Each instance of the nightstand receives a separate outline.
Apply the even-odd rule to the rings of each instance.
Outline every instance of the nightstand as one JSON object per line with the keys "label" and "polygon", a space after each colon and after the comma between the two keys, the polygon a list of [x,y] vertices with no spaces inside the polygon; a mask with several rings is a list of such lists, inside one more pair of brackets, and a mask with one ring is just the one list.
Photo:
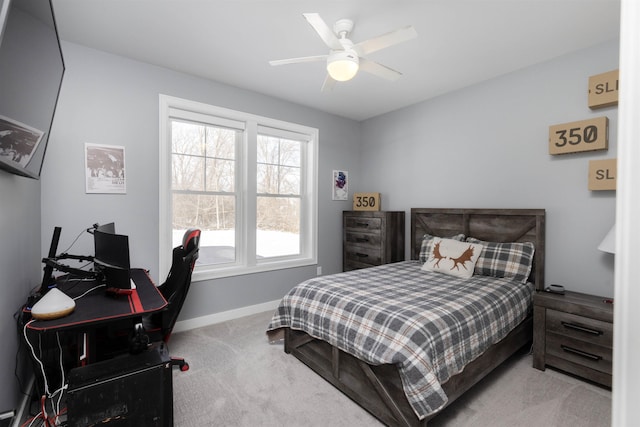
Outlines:
{"label": "nightstand", "polygon": [[404,261],[405,211],[343,211],[343,271],[369,267],[393,262]]}
{"label": "nightstand", "polygon": [[533,367],[542,370],[548,365],[611,388],[613,332],[613,304],[604,302],[605,298],[581,293],[567,291],[564,295],[542,292],[537,293],[534,297]]}

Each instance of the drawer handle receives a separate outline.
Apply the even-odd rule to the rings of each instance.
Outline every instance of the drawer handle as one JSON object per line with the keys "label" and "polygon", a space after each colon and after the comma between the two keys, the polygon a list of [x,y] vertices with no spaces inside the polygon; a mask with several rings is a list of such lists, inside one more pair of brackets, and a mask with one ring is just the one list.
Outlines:
{"label": "drawer handle", "polygon": [[356,256],[361,258],[365,258],[368,257],[368,254],[358,253],[356,253]]}
{"label": "drawer handle", "polygon": [[603,357],[575,349],[567,346],[561,345],[561,348],[566,352],[575,354],[582,357],[590,359],[595,361],[599,361]]}
{"label": "drawer handle", "polygon": [[356,238],[356,240],[355,238],[356,242],[369,242],[369,239],[367,238]]}
{"label": "drawer handle", "polygon": [[598,330],[592,329],[579,325],[567,322],[562,321],[561,323],[564,327],[582,332],[583,332],[598,336],[603,335],[603,332]]}
{"label": "drawer handle", "polygon": [[367,223],[359,222],[355,224],[358,226],[363,227],[368,227],[369,224]]}

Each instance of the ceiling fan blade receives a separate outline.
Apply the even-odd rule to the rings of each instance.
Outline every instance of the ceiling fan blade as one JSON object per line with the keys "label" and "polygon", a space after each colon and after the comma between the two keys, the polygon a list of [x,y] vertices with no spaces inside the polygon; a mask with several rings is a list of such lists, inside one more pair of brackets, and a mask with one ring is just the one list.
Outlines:
{"label": "ceiling fan blade", "polygon": [[353,46],[354,51],[360,56],[365,56],[372,52],[374,52],[385,48],[417,37],[417,33],[413,26],[407,26],[374,38],[358,43]]}
{"label": "ceiling fan blade", "polygon": [[321,91],[331,91],[335,85],[336,81],[332,77],[327,74],[327,75],[324,81]]}
{"label": "ceiling fan blade", "polygon": [[338,37],[334,33],[333,31],[317,13],[303,13],[304,17],[307,21],[314,29],[320,37],[328,47],[334,50],[343,50],[343,48],[339,41]]}
{"label": "ceiling fan blade", "polygon": [[365,58],[360,58],[360,70],[364,71],[369,73],[389,80],[394,81],[398,80],[402,75],[400,72],[388,67],[373,61],[369,60]]}
{"label": "ceiling fan blade", "polygon": [[321,61],[327,59],[328,55],[318,55],[314,56],[302,57],[276,60],[269,61],[269,64],[273,66],[284,65],[288,64],[301,63]]}

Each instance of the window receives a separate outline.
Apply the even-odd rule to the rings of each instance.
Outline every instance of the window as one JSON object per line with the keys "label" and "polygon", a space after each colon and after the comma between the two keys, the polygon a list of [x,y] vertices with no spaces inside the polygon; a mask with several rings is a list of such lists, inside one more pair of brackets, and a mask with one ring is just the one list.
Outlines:
{"label": "window", "polygon": [[304,142],[261,133],[257,137],[257,194],[256,243],[257,257],[266,258],[277,256],[295,256],[301,253],[300,243],[301,197],[301,153],[304,148]]}
{"label": "window", "polygon": [[220,108],[191,101],[160,95],[160,262],[161,278],[170,268],[172,247],[178,246],[186,229],[196,226],[202,230],[200,255],[194,274],[194,280],[249,273],[316,263],[317,216],[317,129]]}

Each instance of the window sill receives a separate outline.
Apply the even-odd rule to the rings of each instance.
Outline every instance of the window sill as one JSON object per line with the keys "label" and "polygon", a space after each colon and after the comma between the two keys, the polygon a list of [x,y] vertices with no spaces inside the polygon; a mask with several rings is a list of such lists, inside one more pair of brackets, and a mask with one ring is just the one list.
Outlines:
{"label": "window sill", "polygon": [[300,259],[302,260],[270,262],[249,267],[245,266],[231,266],[227,268],[221,267],[214,269],[199,269],[197,266],[192,275],[192,282],[207,281],[207,280],[246,275],[293,268],[317,265],[317,259]]}

